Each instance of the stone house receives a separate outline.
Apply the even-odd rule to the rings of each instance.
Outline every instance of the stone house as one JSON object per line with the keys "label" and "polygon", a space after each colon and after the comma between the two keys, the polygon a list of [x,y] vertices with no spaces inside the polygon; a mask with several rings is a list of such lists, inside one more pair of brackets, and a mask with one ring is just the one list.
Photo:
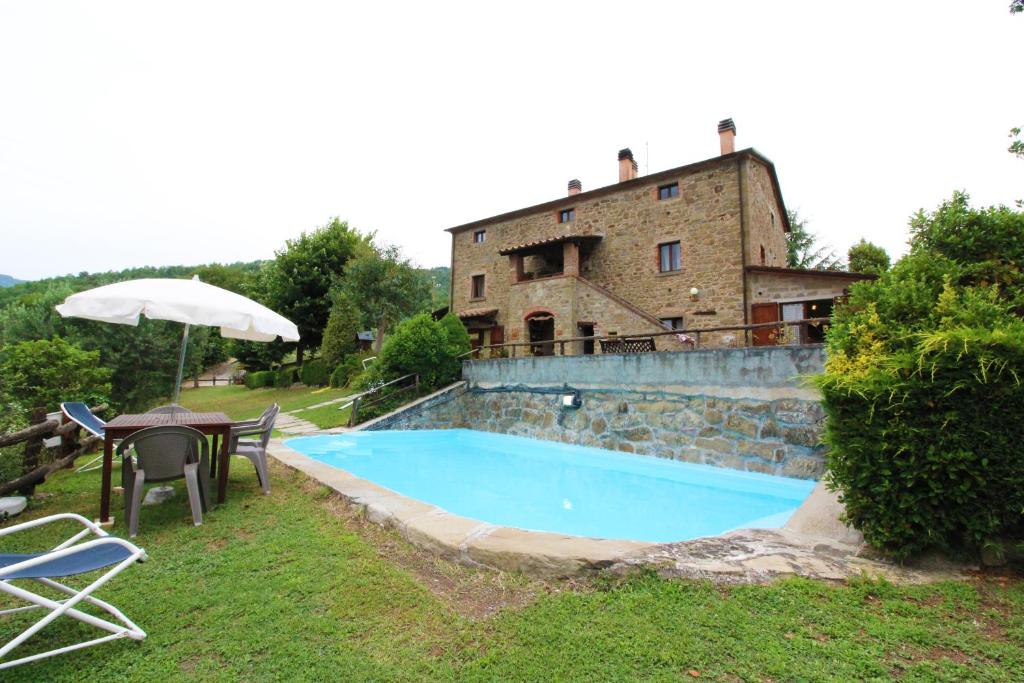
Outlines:
{"label": "stone house", "polygon": [[[630,149],[618,153],[619,183],[584,192],[578,179],[569,181],[567,197],[452,227],[451,307],[467,326],[474,346],[512,342],[532,342],[532,353],[542,355],[556,351],[550,340],[597,335],[641,336],[670,329],[691,330],[829,316],[833,300],[864,275],[787,269],[786,234],[790,228],[773,162],[753,149],[734,150],[735,125],[730,118],[719,123],[720,156],[640,177]],[[744,331],[705,334],[701,342],[722,345],[744,345]],[[776,327],[753,333],[754,344],[778,344]],[[675,336],[656,337],[657,350],[678,350],[685,347]],[[601,352],[592,342],[572,342],[564,351],[569,354]],[[821,330],[807,325],[800,333],[802,342],[821,341]]]}

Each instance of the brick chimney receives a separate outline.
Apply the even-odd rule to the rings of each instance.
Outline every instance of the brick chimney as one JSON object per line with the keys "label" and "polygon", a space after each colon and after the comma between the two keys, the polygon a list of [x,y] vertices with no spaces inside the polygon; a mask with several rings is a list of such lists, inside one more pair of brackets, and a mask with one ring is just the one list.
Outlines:
{"label": "brick chimney", "polygon": [[623,182],[637,177],[638,166],[636,161],[633,158],[633,154],[629,148],[625,148],[618,152],[619,168],[619,182]]}
{"label": "brick chimney", "polygon": [[734,142],[736,133],[736,127],[731,117],[718,122],[718,130],[720,138],[720,143],[721,155],[732,154],[735,150]]}
{"label": "brick chimney", "polygon": [[568,182],[568,195],[570,196],[578,194],[582,192],[582,185],[580,180],[576,179],[573,179]]}

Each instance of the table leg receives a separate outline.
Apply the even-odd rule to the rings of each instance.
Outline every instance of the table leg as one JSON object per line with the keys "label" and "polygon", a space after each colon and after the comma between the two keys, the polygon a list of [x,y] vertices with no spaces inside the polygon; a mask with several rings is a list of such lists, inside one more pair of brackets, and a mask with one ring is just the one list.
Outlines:
{"label": "table leg", "polygon": [[222,437],[220,452],[220,459],[218,477],[218,503],[224,503],[226,499],[226,492],[228,479],[229,465],[229,456],[228,452],[229,440],[229,432],[225,432]]}
{"label": "table leg", "polygon": [[212,434],[212,447],[211,451],[212,455],[210,459],[210,475],[211,479],[216,479],[217,475],[217,464],[219,456],[218,447],[218,442],[219,434]]}
{"label": "table leg", "polygon": [[107,432],[104,439],[104,450],[102,468],[101,501],[100,502],[100,524],[107,524],[110,520],[110,506],[112,467],[113,439],[111,434]]}

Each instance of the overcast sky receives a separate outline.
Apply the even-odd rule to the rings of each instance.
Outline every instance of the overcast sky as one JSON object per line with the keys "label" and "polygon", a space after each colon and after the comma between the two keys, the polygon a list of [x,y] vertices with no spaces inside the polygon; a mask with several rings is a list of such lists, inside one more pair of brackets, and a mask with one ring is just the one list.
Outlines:
{"label": "overcast sky", "polygon": [[1008,203],[1024,195],[1024,164],[1007,153],[1009,127],[1024,124],[1024,89],[1020,88],[1024,16],[1008,14],[1008,0],[957,2],[797,2],[529,3],[434,3],[242,2],[54,2],[25,0],[0,2],[0,272],[27,279],[86,270],[268,258],[288,239],[339,216],[361,230],[375,230],[381,242],[398,244],[421,266],[448,265],[450,240],[444,228],[563,196],[568,179],[578,177],[586,190],[617,182],[617,150],[632,147],[643,175],[718,155],[717,120],[732,116],[738,128],[737,147],[754,147],[775,162],[787,206],[798,209],[821,238],[843,252],[862,235],[897,256],[905,251],[907,216],[920,207],[931,208],[960,187],[979,204]]}

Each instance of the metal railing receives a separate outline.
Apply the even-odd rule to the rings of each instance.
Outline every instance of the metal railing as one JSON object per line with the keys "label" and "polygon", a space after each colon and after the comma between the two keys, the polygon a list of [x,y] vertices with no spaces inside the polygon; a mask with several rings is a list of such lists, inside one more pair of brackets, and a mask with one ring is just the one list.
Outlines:
{"label": "metal railing", "polygon": [[[348,426],[351,428],[358,424],[358,416],[360,408],[366,408],[405,391],[412,390],[418,393],[419,385],[419,374],[408,374],[404,376],[370,389],[354,397],[351,403],[351,412]],[[379,393],[385,388],[410,379],[413,378],[409,384],[378,398],[364,402],[365,398]],[[344,409],[348,404],[339,408]]]}
{"label": "metal railing", "polygon": [[[701,328],[667,330],[655,332],[639,332],[632,334],[600,335],[573,337],[540,341],[520,342],[513,342],[480,346],[459,355],[459,358],[480,358],[481,351],[490,350],[489,358],[516,357],[518,348],[527,347],[535,351],[523,355],[555,355],[554,350],[556,346],[559,350],[558,355],[565,355],[565,344],[576,343],[666,337],[677,337],[677,342],[695,348],[701,348],[702,338],[712,333],[719,334],[731,332],[743,332],[743,347],[753,346],[754,332],[765,329],[776,330],[774,335],[769,332],[770,341],[767,345],[802,345],[804,326],[827,326],[832,318],[822,317],[796,320]],[[795,336],[796,342],[788,341],[791,336]]]}

